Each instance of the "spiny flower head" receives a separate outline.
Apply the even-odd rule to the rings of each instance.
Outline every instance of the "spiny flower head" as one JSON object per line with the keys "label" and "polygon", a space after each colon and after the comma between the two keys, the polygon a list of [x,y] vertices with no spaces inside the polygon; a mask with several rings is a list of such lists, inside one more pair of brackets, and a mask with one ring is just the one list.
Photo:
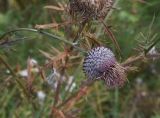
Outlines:
{"label": "spiny flower head", "polygon": [[93,79],[93,80],[97,79],[100,80],[104,80],[108,88],[111,88],[120,87],[125,83],[126,79],[126,75],[123,67],[117,62],[115,57],[113,53],[110,49],[103,47],[99,47],[92,49],[85,58],[84,61],[83,65],[83,69],[88,79]]}
{"label": "spiny flower head", "polygon": [[112,7],[115,0],[70,0],[69,5],[69,10],[71,15],[74,16],[80,16],[82,18],[86,19],[97,18],[95,19],[100,18],[104,18],[108,13]]}

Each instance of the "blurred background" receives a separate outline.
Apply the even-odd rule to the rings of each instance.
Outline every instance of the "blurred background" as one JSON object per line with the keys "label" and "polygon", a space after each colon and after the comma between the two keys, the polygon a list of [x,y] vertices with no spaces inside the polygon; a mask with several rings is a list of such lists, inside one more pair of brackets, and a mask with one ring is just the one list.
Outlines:
{"label": "blurred background", "polygon": [[[91,88],[91,92],[75,105],[72,113],[77,112],[75,118],[152,118],[160,118],[160,59],[151,59],[153,60],[137,62],[138,71],[130,72],[128,75],[128,83],[123,88],[114,90],[106,90],[103,83],[96,83]],[[158,39],[160,36],[160,0],[121,0],[106,23],[111,26],[121,48],[123,56],[121,62],[129,57],[141,53],[136,50],[139,44],[143,41],[143,46],[147,45],[153,39]],[[39,76],[35,77],[34,85],[37,87],[37,94],[33,102],[40,104],[38,108],[33,110],[32,105],[28,103],[23,94],[23,91],[20,89],[9,71],[0,60],[0,105],[1,103],[0,114],[0,118],[42,118],[49,117],[54,92],[48,87]],[[62,23],[67,18],[64,12],[58,11],[58,12],[53,9],[43,8],[46,6],[57,6],[59,2],[64,5],[69,1],[67,0],[0,0],[0,36],[9,30],[21,27],[34,28],[36,24],[48,24],[53,22]],[[21,40],[10,44],[4,45],[0,41],[0,55],[4,58],[6,62],[14,71],[19,73],[21,77],[19,78],[23,79],[27,76],[26,71],[28,58],[31,58],[32,63],[39,65],[45,64],[47,54],[52,52],[53,47],[62,50],[62,45],[57,40],[49,40],[48,38],[29,32],[18,32],[7,37],[7,40],[11,40],[19,37],[23,37]],[[70,92],[66,95],[63,89],[61,93],[62,99],[78,89],[81,81],[86,79],[80,66],[74,74],[73,69],[69,70],[70,76],[75,78],[75,84]],[[98,37],[105,45],[112,48],[116,52],[111,42],[105,40],[106,36],[101,33]],[[49,31],[60,36],[65,36],[67,32],[62,28],[58,29],[50,29]],[[160,44],[156,44],[150,52],[151,53],[155,53],[160,51]],[[93,33],[96,34],[94,30],[98,23],[93,22]]]}

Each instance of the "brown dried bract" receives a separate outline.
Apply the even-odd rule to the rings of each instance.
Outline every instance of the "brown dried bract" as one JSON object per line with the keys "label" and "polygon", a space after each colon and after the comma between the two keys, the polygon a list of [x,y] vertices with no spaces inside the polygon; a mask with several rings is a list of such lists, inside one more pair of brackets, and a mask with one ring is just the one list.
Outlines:
{"label": "brown dried bract", "polygon": [[69,9],[70,13],[73,17],[78,16],[85,19],[90,19],[94,18],[96,19],[100,18],[104,18],[108,13],[112,7],[114,2],[114,0],[71,0],[69,4]]}

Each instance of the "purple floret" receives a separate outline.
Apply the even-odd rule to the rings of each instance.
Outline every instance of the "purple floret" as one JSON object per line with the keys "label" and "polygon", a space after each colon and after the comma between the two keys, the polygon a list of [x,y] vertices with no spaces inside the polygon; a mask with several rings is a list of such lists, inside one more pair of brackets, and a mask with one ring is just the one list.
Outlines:
{"label": "purple floret", "polygon": [[88,54],[86,58],[85,57],[83,67],[84,71],[89,79],[95,79],[99,77],[107,70],[116,63],[116,60],[114,55],[110,49],[103,47],[98,47],[93,49],[88,53]]}
{"label": "purple floret", "polygon": [[115,57],[113,53],[110,49],[103,47],[98,47],[93,49],[92,49],[85,58],[84,61],[83,65],[83,69],[88,79],[93,80],[97,79],[98,80],[104,80],[108,88],[114,88],[123,86],[126,80],[126,76],[124,67],[123,67],[117,62]]}

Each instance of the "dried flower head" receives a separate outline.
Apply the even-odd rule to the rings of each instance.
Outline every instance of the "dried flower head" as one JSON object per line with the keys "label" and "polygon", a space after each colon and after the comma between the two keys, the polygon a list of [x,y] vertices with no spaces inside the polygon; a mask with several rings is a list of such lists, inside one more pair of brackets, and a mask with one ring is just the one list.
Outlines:
{"label": "dried flower head", "polygon": [[69,5],[69,10],[71,15],[74,16],[78,16],[85,19],[98,18],[104,18],[108,13],[112,7],[115,0],[70,0]]}
{"label": "dried flower head", "polygon": [[88,79],[97,79],[104,80],[108,88],[111,88],[120,87],[124,84],[126,80],[126,76],[124,68],[117,62],[115,57],[113,53],[110,49],[103,47],[98,47],[93,49],[92,49],[85,58],[84,60],[83,67],[85,73]]}

